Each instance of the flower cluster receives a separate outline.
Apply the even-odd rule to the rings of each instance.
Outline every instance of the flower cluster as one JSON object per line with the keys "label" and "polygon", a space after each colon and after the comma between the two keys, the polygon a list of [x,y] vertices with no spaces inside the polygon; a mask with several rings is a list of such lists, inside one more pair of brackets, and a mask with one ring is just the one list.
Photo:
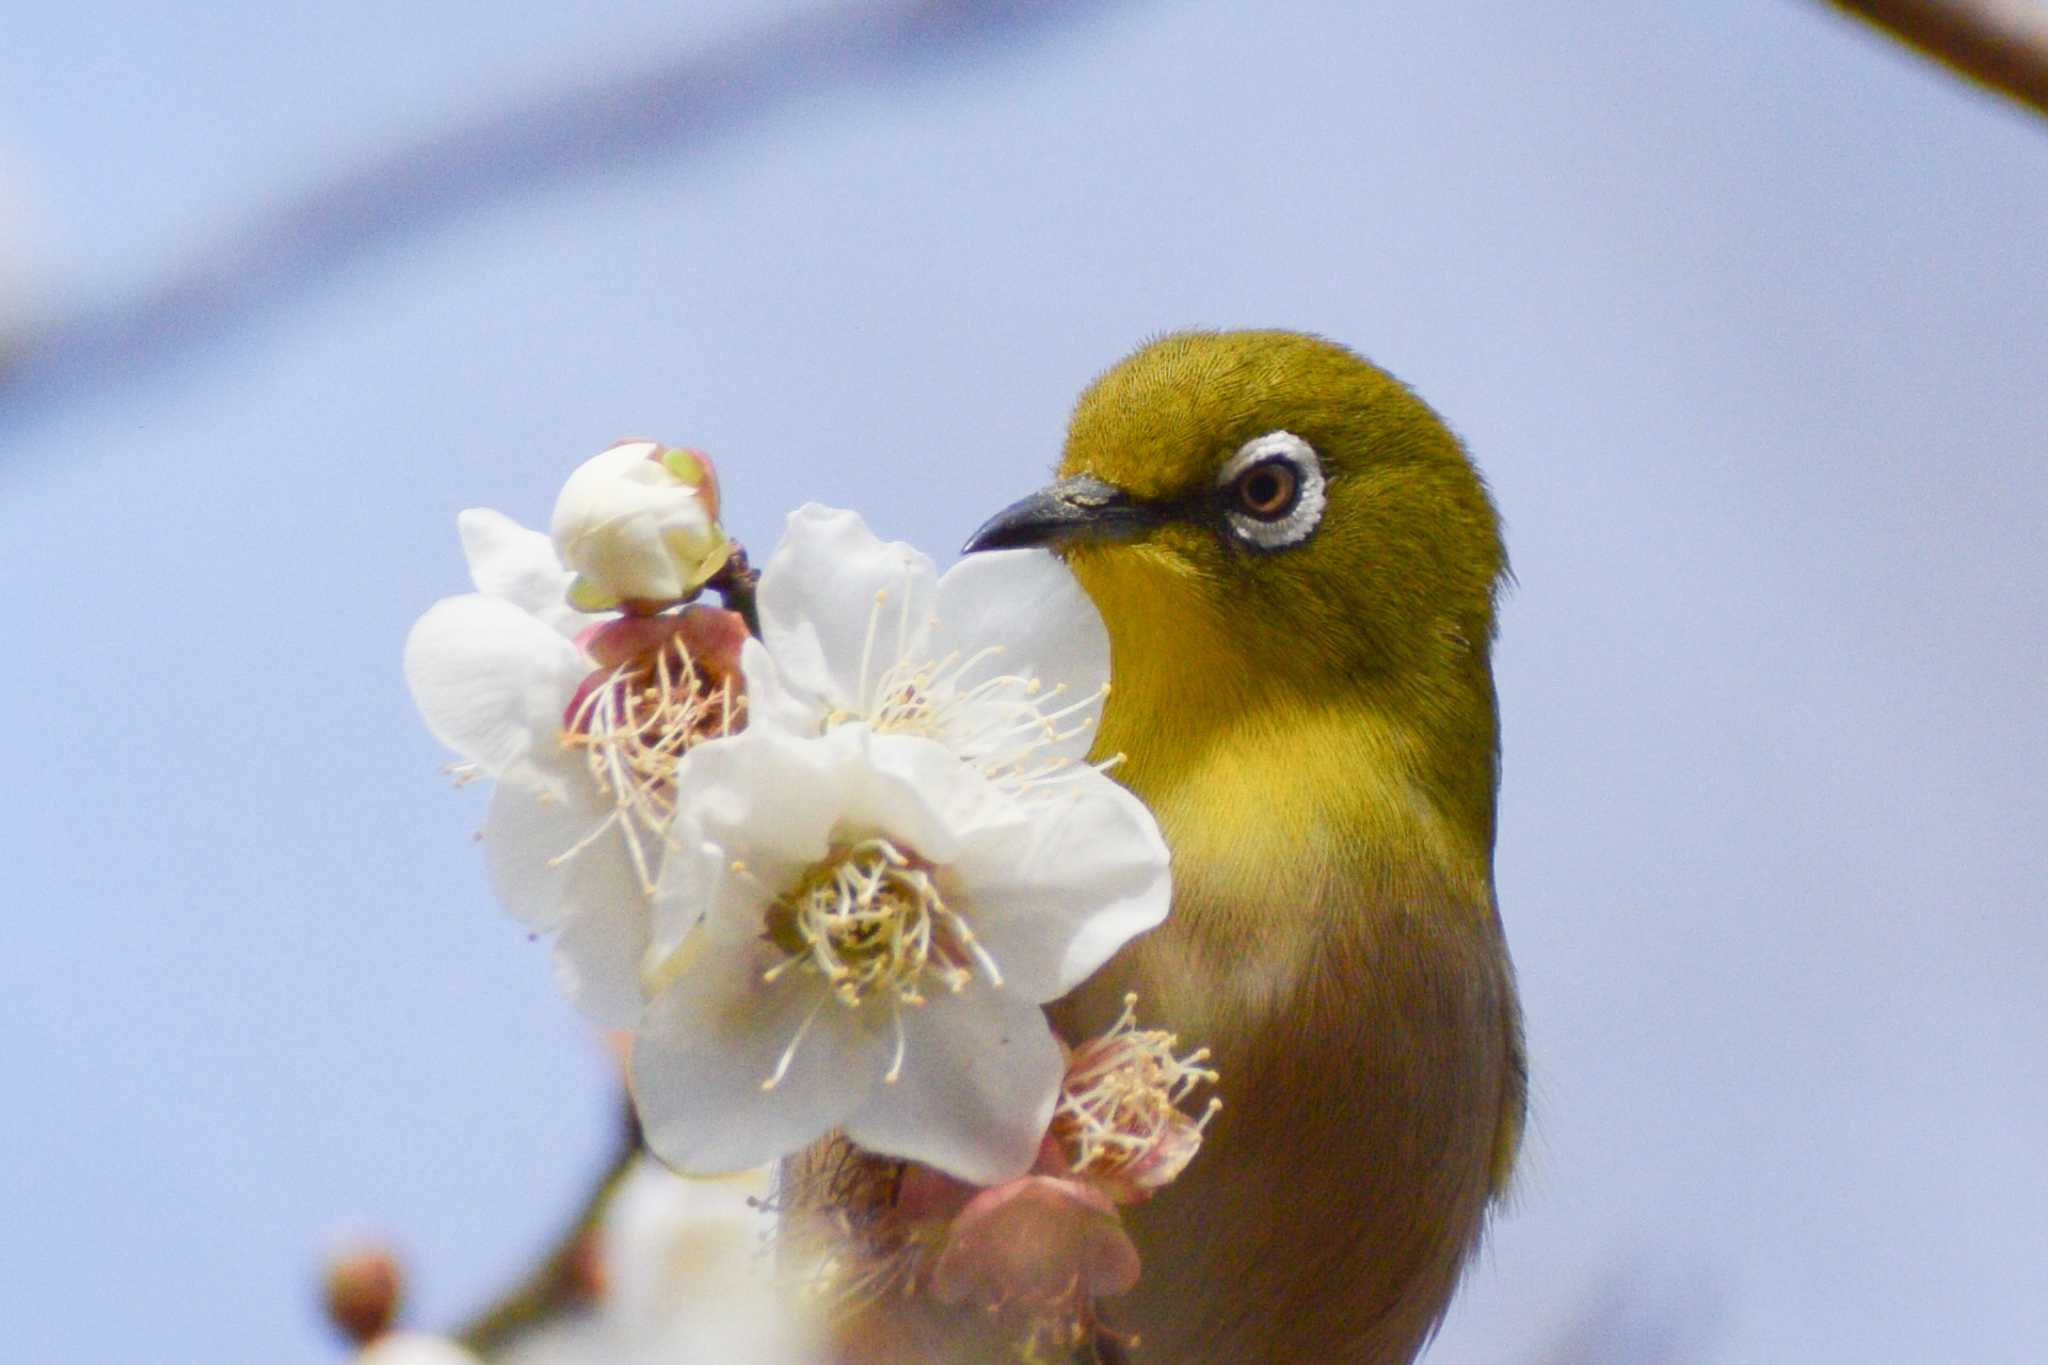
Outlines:
{"label": "flower cluster", "polygon": [[910,547],[878,541],[854,513],[802,507],[754,586],[759,638],[731,610],[694,601],[737,561],[718,519],[717,480],[705,456],[637,441],[604,451],[570,476],[553,516],[551,541],[484,510],[458,519],[477,592],[436,604],[408,640],[406,674],[431,729],[495,787],[483,833],[493,887],[515,916],[555,936],[558,973],[570,995],[602,1022],[635,1031],[632,1087],[651,1148],[679,1170],[709,1174],[773,1162],[836,1128],[867,1150],[927,1163],[965,1181],[993,1185],[1030,1169],[1055,1110],[1064,1064],[1040,1006],[1077,986],[1132,936],[1161,922],[1168,902],[1167,855],[1148,811],[1086,759],[1107,681],[1107,639],[1088,599],[1054,557],[1032,550],[979,556],[944,574]]}
{"label": "flower cluster", "polygon": [[[648,906],[668,851],[678,765],[688,748],[739,729],[745,717],[738,657],[746,629],[736,613],[702,605],[595,620],[571,599],[623,598],[642,581],[610,586],[564,567],[567,549],[493,511],[472,509],[457,519],[476,592],[439,601],[416,623],[405,645],[405,676],[430,731],[463,758],[457,774],[496,782],[482,833],[491,885],[506,909],[536,931],[556,933],[557,978],[576,1003],[605,1025],[631,1027],[643,1003],[636,979],[648,942]],[[713,519],[698,543],[682,542],[669,522],[611,515],[611,503],[592,494],[588,482],[624,455],[670,479],[659,448],[641,442],[608,449],[572,475],[555,517],[558,540],[579,552],[587,572],[617,562],[646,577],[645,557],[604,546],[642,531],[690,567],[662,585],[686,583],[709,559],[703,544],[725,545]]]}
{"label": "flower cluster", "polygon": [[[935,1329],[930,1316],[950,1306],[1032,1359],[1063,1360],[1092,1337],[1109,1332],[1097,1314],[1096,1301],[1128,1291],[1140,1276],[1139,1254],[1122,1226],[1119,1206],[1143,1201],[1172,1180],[1195,1154],[1221,1101],[1211,1098],[1199,1116],[1181,1107],[1195,1087],[1216,1080],[1201,1051],[1180,1057],[1172,1034],[1135,1027],[1135,997],[1126,997],[1124,1013],[1106,1033],[1069,1052],[1053,1118],[1028,1173],[984,1188],[927,1167],[875,1158],[846,1143],[828,1144],[810,1153],[784,1191],[784,1239],[829,1315],[857,1323],[856,1334],[885,1359],[906,1354],[926,1334],[958,1341],[958,1321]],[[923,1320],[902,1310],[906,1300],[929,1305]]]}
{"label": "flower cluster", "polygon": [[[364,1325],[343,1317],[338,1304],[329,1303],[335,1324],[362,1348],[354,1365],[564,1365],[685,1365],[710,1360],[726,1365],[803,1365],[818,1358],[811,1321],[784,1290],[774,1268],[767,1172],[710,1179],[682,1178],[641,1155],[613,1171],[578,1235],[552,1272],[560,1282],[540,1290],[528,1284],[520,1308],[472,1325],[469,1343],[436,1334],[391,1329],[388,1287],[380,1319]],[[396,1272],[359,1251],[330,1270],[330,1291],[371,1269]],[[532,1310],[535,1294],[556,1293],[567,1310],[550,1316]]]}
{"label": "flower cluster", "polygon": [[[638,441],[605,450],[570,475],[545,536],[482,509],[457,519],[476,591],[433,605],[407,639],[405,673],[429,729],[460,756],[457,777],[495,782],[482,834],[492,887],[509,912],[553,936],[557,976],[570,998],[600,1023],[631,1032],[629,1086],[648,1148],[679,1173],[712,1176],[791,1160],[780,1207],[831,1229],[835,1244],[810,1259],[849,1303],[887,1282],[941,1305],[973,1305],[1036,1341],[1092,1331],[1094,1298],[1130,1288],[1138,1261],[1116,1211],[1173,1179],[1194,1153],[1208,1118],[1183,1112],[1187,1091],[1214,1075],[1126,1013],[1107,1034],[1070,1051],[1051,1031],[1041,1006],[1068,993],[1168,911],[1168,855],[1149,812],[1090,756],[1108,685],[1108,640],[1094,608],[1059,559],[1038,550],[982,553],[942,574],[924,554],[876,538],[853,512],[803,506],[758,576],[720,524],[718,479],[704,454]],[[821,1196],[799,1176],[831,1151],[843,1177]]]}
{"label": "flower cluster", "polygon": [[644,1157],[633,1162],[616,1181],[590,1238],[591,1304],[585,1312],[531,1332],[493,1357],[501,1365],[688,1365],[709,1360],[731,1365],[800,1365],[817,1359],[806,1318],[791,1310],[774,1274],[765,1202],[770,1183],[765,1171],[705,1180],[681,1177]]}

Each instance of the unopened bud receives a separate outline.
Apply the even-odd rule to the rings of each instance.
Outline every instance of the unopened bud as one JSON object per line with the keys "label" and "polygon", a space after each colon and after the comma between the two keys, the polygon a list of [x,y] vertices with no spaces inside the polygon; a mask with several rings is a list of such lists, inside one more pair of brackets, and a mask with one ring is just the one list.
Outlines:
{"label": "unopened bud", "polygon": [[691,596],[724,565],[732,550],[718,522],[718,484],[708,457],[695,450],[667,448],[649,440],[618,443],[582,464],[566,480],[552,514],[551,533],[560,561],[578,575],[569,592],[569,603],[583,611],[655,610]]}
{"label": "unopened bud", "polygon": [[560,1264],[564,1286],[579,1299],[592,1302],[605,1298],[609,1282],[609,1268],[605,1259],[600,1230],[593,1225],[578,1232],[568,1247]]}
{"label": "unopened bud", "polygon": [[328,1261],[323,1278],[325,1310],[330,1321],[349,1341],[362,1345],[388,1331],[396,1317],[403,1295],[403,1275],[393,1252],[384,1246],[364,1245],[334,1254]]}

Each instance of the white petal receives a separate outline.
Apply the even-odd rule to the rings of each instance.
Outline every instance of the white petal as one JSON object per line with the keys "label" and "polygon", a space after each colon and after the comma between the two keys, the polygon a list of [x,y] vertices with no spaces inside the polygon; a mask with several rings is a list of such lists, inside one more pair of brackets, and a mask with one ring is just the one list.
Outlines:
{"label": "white petal", "polygon": [[412,695],[427,725],[439,740],[493,776],[508,774],[539,743],[552,743],[560,727],[562,711],[591,666],[569,641],[508,601],[472,594],[442,600],[429,609],[411,629],[405,647],[404,670]]}
{"label": "white petal", "polygon": [[759,936],[767,904],[791,887],[837,843],[881,835],[935,863],[947,862],[959,846],[959,832],[993,822],[1016,801],[931,740],[875,735],[856,722],[812,739],[752,726],[731,738],[707,742],[688,753],[676,773],[680,804],[672,830],[674,846],[655,897],[654,944],[664,956],[701,921],[707,934],[730,943]]}
{"label": "white petal", "polygon": [[955,867],[957,909],[970,916],[974,933],[1001,970],[1008,991],[1039,1002],[1063,995],[1099,968],[1126,941],[1164,921],[1171,899],[1168,852],[1149,812],[1137,798],[1107,777],[1085,770],[1056,789],[1025,797],[1028,806],[1044,802],[1027,823],[976,832],[964,844]]}
{"label": "white petal", "polygon": [[[1108,634],[1093,604],[1067,567],[1049,552],[1036,549],[974,553],[948,570],[938,583],[936,616],[928,647],[936,657],[956,652],[965,660],[992,643],[1002,649],[959,680],[967,688],[992,677],[1009,676],[1041,684],[1034,695],[1041,700],[1063,683],[1063,697],[1078,701],[1099,691],[1110,677]],[[1059,728],[1072,734],[1037,751],[1043,757],[1084,758],[1092,743],[1094,728],[1079,713],[1062,721]],[[1021,685],[1007,696],[1025,697]]]}
{"label": "white petal", "polygon": [[694,931],[728,946],[761,936],[768,909],[776,897],[797,885],[806,870],[823,858],[827,846],[821,841],[814,853],[800,860],[759,848],[748,849],[743,859],[715,843],[700,841],[693,845],[675,844],[652,901],[652,949],[655,957],[665,959]]}
{"label": "white petal", "polygon": [[[601,1027],[628,1029],[637,1024],[644,1002],[640,986],[640,973],[650,937],[648,902],[637,886],[615,887],[606,896],[589,895],[591,878],[580,879],[574,912],[557,938],[553,952],[557,984],[579,1009]],[[595,847],[579,857],[597,855]]]}
{"label": "white petal", "polygon": [[[707,911],[721,895],[744,893],[745,887],[727,887],[734,874],[729,866],[733,860],[720,846],[699,839],[686,843],[671,827],[673,843],[650,904],[651,922],[651,953],[666,958],[703,922]],[[720,920],[737,920],[739,916],[729,911]],[[737,938],[736,932],[725,937]]]}
{"label": "white petal", "polygon": [[[804,866],[821,859],[829,846],[830,834],[845,807],[849,786],[863,778],[858,727],[843,727],[827,736],[806,738],[768,727],[750,727],[736,735],[702,743],[685,754],[675,773],[678,806],[673,831],[677,847],[695,850],[707,843],[722,851],[723,858],[753,865]],[[696,886],[699,894],[715,885],[702,877]]]}
{"label": "white petal", "polygon": [[561,564],[547,535],[524,527],[495,509],[468,509],[457,515],[458,529],[473,583],[481,593],[513,603],[563,635],[572,637],[591,624],[589,617],[572,609],[565,598],[574,575]]}
{"label": "white petal", "polygon": [[[482,831],[486,864],[494,894],[511,914],[534,929],[547,930],[562,925],[588,906],[628,902],[646,903],[637,872],[617,827],[590,837],[609,813],[586,795],[564,783],[552,790],[508,779],[494,789]],[[647,852],[658,857],[658,845]]]}
{"label": "white petal", "polygon": [[931,559],[903,543],[879,541],[856,513],[807,504],[790,515],[784,536],[763,570],[757,594],[764,640],[790,687],[823,700],[829,708],[863,711],[870,699],[863,693],[882,671],[905,656],[922,659],[936,592],[936,572]]}
{"label": "white petal", "polygon": [[924,1005],[904,1008],[905,1060],[899,1080],[877,1086],[844,1124],[849,1138],[872,1151],[923,1162],[971,1183],[993,1185],[1025,1173],[1033,1162],[1050,1121],[1063,1071],[1059,1049],[1039,1008],[977,982],[958,995],[936,992]]}
{"label": "white petal", "polygon": [[[605,1277],[604,1311],[613,1317],[656,1328],[670,1309],[694,1307],[701,1313],[717,1313],[716,1295],[729,1295],[753,1282],[765,1290],[770,1284],[760,1255],[765,1238],[773,1233],[774,1217],[763,1205],[775,1193],[772,1167],[714,1178],[680,1177],[650,1157],[638,1158],[608,1200],[599,1234]],[[673,1353],[651,1357],[680,1365],[685,1356]],[[647,1362],[646,1357],[628,1356],[628,1361]]]}
{"label": "white petal", "polygon": [[983,777],[940,742],[914,736],[873,734],[863,725],[847,725],[833,733],[857,736],[862,747],[854,761],[863,763],[864,771],[848,785],[839,828],[851,837],[882,835],[935,864],[948,864],[956,857],[962,838],[970,832],[1016,818],[1017,798]]}
{"label": "white petal", "polygon": [[[884,1042],[867,1028],[866,1010],[851,1010],[828,995],[818,978],[793,969],[771,984],[761,978],[782,957],[772,946],[757,940],[736,950],[708,953],[654,997],[643,1017],[633,1051],[632,1086],[648,1144],[666,1163],[688,1174],[711,1174],[756,1166],[793,1153],[837,1125],[865,1099],[885,1068]],[[808,1020],[810,1025],[774,1089],[763,1088]]]}
{"label": "white petal", "polygon": [[420,1333],[402,1331],[385,1334],[374,1340],[355,1358],[354,1365],[480,1365],[479,1358],[452,1339]]}
{"label": "white petal", "polygon": [[749,729],[776,729],[792,736],[816,737],[825,731],[826,708],[818,699],[788,686],[772,656],[758,639],[748,638],[741,647],[741,669],[745,687],[746,723]]}
{"label": "white petal", "polygon": [[1020,818],[1021,800],[983,777],[932,740],[874,734],[855,722],[810,740],[754,728],[692,749],[678,769],[679,804],[668,860],[654,897],[652,941],[656,958],[667,958],[693,930],[731,946],[760,937],[768,906],[839,844],[879,836],[942,866],[957,853],[962,833]]}

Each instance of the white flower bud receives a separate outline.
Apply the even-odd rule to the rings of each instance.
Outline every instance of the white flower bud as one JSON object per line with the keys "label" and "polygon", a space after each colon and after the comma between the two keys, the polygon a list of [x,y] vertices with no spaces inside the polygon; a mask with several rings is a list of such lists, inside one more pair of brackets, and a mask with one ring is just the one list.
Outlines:
{"label": "white flower bud", "polygon": [[608,611],[622,604],[664,606],[690,596],[724,565],[731,550],[718,522],[717,484],[709,460],[697,451],[665,448],[654,442],[638,441],[618,444],[585,462],[567,478],[550,521],[552,538],[562,562],[578,575],[568,594],[571,604],[584,611]]}

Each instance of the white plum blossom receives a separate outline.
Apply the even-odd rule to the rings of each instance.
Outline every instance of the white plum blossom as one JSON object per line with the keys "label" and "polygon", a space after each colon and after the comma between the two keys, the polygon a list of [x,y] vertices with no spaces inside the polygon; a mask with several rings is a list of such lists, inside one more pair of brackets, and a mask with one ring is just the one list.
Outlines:
{"label": "white plum blossom", "polygon": [[718,523],[718,487],[710,462],[700,451],[666,448],[650,440],[617,443],[579,466],[564,483],[551,518],[551,535],[562,562],[576,575],[569,598],[582,611],[606,611],[624,604],[660,606],[687,598],[725,565],[731,549]]}
{"label": "white plum blossom", "polygon": [[815,734],[847,721],[863,721],[878,733],[920,735],[940,742],[993,777],[1018,784],[1073,770],[1088,751],[1109,675],[1109,641],[1099,615],[1066,566],[1042,549],[972,554],[941,576],[929,558],[904,543],[879,541],[855,512],[807,504],[790,515],[784,537],[762,570],[758,599],[763,648],[748,648],[742,662],[755,715]]}
{"label": "white plum blossom", "polygon": [[1167,851],[1147,810],[1128,791],[1083,764],[1059,786],[1022,792],[993,780],[938,741],[850,721],[809,737],[767,723],[691,752],[679,793],[675,848],[655,899],[656,935],[648,982],[652,994],[635,1040],[631,1083],[650,1147],[677,1170],[709,1172],[753,1166],[792,1153],[835,1127],[869,1151],[926,1163],[963,1180],[989,1185],[1024,1173],[1040,1148],[1061,1083],[1063,1059],[1039,1006],[1076,987],[1126,941],[1163,920],[1169,900]]}
{"label": "white plum blossom", "polygon": [[500,1365],[799,1365],[816,1360],[805,1305],[780,1274],[772,1242],[775,1219],[766,1206],[773,1192],[772,1173],[764,1168],[715,1178],[681,1177],[644,1156],[627,1170],[601,1211],[595,1248],[603,1289],[590,1309],[528,1334],[497,1354]]}
{"label": "white plum blossom", "polygon": [[404,671],[416,704],[432,733],[465,760],[464,774],[495,780],[482,836],[491,885],[505,908],[535,931],[554,931],[557,978],[573,1000],[601,1023],[629,1027],[639,1010],[638,972],[649,938],[648,898],[665,854],[671,778],[682,749],[705,734],[729,730],[740,708],[730,675],[717,688],[701,663],[737,653],[739,618],[707,608],[595,625],[564,600],[572,576],[557,559],[549,539],[491,510],[471,509],[457,520],[477,592],[444,599],[419,618],[406,642]]}

